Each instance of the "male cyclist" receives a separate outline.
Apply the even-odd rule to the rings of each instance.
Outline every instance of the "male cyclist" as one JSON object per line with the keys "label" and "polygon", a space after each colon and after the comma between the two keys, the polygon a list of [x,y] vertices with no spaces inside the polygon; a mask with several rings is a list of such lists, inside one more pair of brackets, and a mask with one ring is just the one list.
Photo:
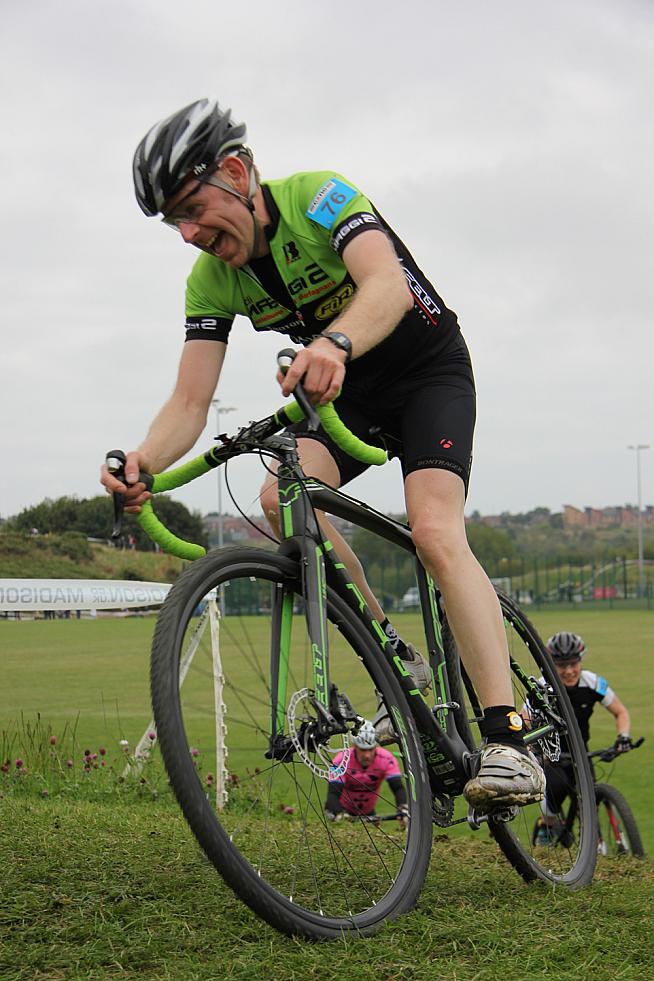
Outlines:
{"label": "male cyclist", "polygon": [[[328,793],[325,805],[325,815],[328,820],[340,820],[344,815],[373,817],[384,779],[394,794],[397,819],[404,828],[408,827],[408,813],[407,797],[397,761],[391,752],[377,745],[375,726],[366,719],[352,740],[354,748],[350,755],[344,772],[330,778]],[[334,757],[332,771],[337,772],[345,754],[341,752]]]}
{"label": "male cyclist", "polygon": [[[400,444],[408,519],[421,560],[442,591],[452,629],[471,678],[485,708],[482,726],[486,742],[478,774],[465,788],[469,801],[477,808],[539,800],[544,790],[544,776],[533,756],[526,751],[513,701],[504,628],[496,593],[470,550],[465,536],[464,505],[469,476],[475,413],[475,389],[470,359],[457,321],[394,231],[356,185],[332,171],[301,173],[280,180],[262,181],[246,143],[246,129],[214,100],[201,99],[151,127],[135,152],[133,171],[137,201],[147,216],[159,216],[201,252],[186,283],[186,336],[175,389],[154,420],[144,441],[126,457],[127,488],[103,469],[102,480],[108,491],[124,492],[128,509],[136,512],[148,496],[137,471],[161,472],[191,449],[203,429],[227,351],[229,333],[236,313],[248,316],[256,330],[276,330],[303,346],[285,377],[278,376],[283,393],[289,395],[300,378],[315,404],[337,399],[337,410],[349,429],[368,440],[371,427]],[[366,469],[337,448],[324,433],[311,433],[302,422],[295,427],[304,471],[334,486],[342,486]],[[358,559],[322,515],[323,527],[420,688],[429,682],[427,664],[397,637],[367,584]],[[261,504],[273,528],[278,524],[276,482],[270,475],[262,487]],[[412,134],[403,132],[395,137],[412,148]]]}
{"label": "male cyclist", "polygon": [[[588,670],[582,670],[582,660],[586,651],[586,645],[580,635],[566,631],[562,631],[550,636],[546,645],[559,676],[563,682],[572,705],[586,748],[590,737],[590,720],[595,707],[599,703],[614,716],[617,732],[615,747],[618,752],[625,752],[632,748],[630,733],[630,717],[627,709],[604,678]],[[538,834],[539,844],[548,844],[554,837],[552,830],[559,831],[557,816],[572,784],[566,764],[551,764],[546,767],[546,796],[541,806],[543,814]]]}

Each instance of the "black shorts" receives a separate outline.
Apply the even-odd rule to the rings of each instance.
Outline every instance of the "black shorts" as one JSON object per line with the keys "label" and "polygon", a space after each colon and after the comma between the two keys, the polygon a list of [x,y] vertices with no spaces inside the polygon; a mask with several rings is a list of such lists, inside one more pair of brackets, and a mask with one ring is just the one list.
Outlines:
{"label": "black shorts", "polygon": [[[347,427],[364,441],[385,447],[390,455],[399,457],[404,477],[414,471],[422,469],[446,469],[462,478],[467,493],[472,457],[472,448],[476,411],[475,383],[470,358],[463,337],[459,334],[436,363],[426,364],[424,370],[406,377],[398,375],[382,390],[368,391],[362,386],[344,385],[343,391],[334,404],[338,414]],[[324,431],[309,432],[305,420],[288,428],[299,436],[316,439],[328,448],[339,467],[341,487],[368,469],[367,465],[356,461],[336,445]]]}

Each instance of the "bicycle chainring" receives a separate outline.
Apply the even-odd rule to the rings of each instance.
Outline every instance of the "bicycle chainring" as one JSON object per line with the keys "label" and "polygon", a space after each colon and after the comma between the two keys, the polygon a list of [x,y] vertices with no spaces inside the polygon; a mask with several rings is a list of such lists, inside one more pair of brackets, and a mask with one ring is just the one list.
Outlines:
{"label": "bicycle chainring", "polygon": [[452,822],[454,811],[454,800],[446,797],[442,798],[432,797],[432,822],[439,827],[449,827]]}

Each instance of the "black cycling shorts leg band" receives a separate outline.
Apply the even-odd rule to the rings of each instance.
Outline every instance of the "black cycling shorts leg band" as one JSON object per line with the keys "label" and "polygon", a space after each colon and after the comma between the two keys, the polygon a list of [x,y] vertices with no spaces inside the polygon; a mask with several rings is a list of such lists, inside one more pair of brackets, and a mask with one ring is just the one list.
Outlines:
{"label": "black cycling shorts leg band", "polygon": [[462,479],[467,495],[472,459],[472,448],[476,415],[476,397],[473,389],[466,379],[452,379],[446,384],[426,386],[415,393],[405,410],[402,431],[403,452],[402,457],[402,467],[405,478],[411,472],[426,469],[442,469],[453,473]]}

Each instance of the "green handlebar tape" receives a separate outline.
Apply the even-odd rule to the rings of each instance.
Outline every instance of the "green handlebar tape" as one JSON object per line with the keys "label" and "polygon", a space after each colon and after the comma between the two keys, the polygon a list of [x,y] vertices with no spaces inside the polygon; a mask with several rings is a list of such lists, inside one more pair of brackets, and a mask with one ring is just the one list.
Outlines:
{"label": "green handlebar tape", "polygon": [[387,460],[387,454],[384,449],[366,444],[348,429],[338,416],[332,402],[324,406],[317,406],[317,411],[324,429],[336,444],[352,457],[369,465],[383,465]]}
{"label": "green handlebar tape", "polygon": [[168,491],[181,486],[191,481],[207,472],[212,468],[206,461],[204,454],[172,470],[164,472],[160,474],[154,475],[153,482],[152,493],[159,493]]}
{"label": "green handlebar tape", "polygon": [[203,547],[180,539],[167,529],[155,515],[150,501],[148,499],[142,507],[138,517],[138,523],[148,536],[166,552],[183,559],[194,560],[205,555],[206,551]]}
{"label": "green handlebar tape", "polygon": [[[387,454],[384,449],[366,444],[348,429],[338,416],[332,402],[324,406],[315,406],[323,427],[334,442],[347,453],[354,458],[369,465],[383,465],[387,460]],[[304,414],[298,403],[293,401],[279,410],[276,414],[279,422],[283,422],[284,418],[291,424],[299,421],[304,418]]]}
{"label": "green handlebar tape", "polygon": [[293,401],[284,406],[275,413],[275,417],[280,424],[288,425],[301,421],[304,417],[303,411],[297,402],[294,399]]}

